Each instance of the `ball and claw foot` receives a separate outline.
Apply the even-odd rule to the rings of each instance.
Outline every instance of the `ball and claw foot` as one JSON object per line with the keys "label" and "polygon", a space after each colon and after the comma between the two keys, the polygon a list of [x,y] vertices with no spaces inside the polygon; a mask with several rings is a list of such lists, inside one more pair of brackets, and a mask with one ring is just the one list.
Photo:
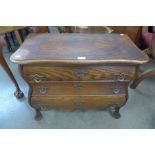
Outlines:
{"label": "ball and claw foot", "polygon": [[112,115],[115,119],[119,119],[121,116],[119,112],[113,112]]}
{"label": "ball and claw foot", "polygon": [[121,116],[119,111],[120,107],[115,107],[114,111],[111,112],[112,116],[116,119],[119,119]]}
{"label": "ball and claw foot", "polygon": [[130,86],[131,89],[135,89],[136,87],[136,85],[132,84]]}
{"label": "ball and claw foot", "polygon": [[20,99],[24,97],[24,93],[20,90],[16,90],[18,91],[14,92],[14,96],[18,99]]}
{"label": "ball and claw foot", "polygon": [[37,121],[41,120],[43,116],[42,115],[40,111],[41,110],[36,109],[35,121],[36,120]]}

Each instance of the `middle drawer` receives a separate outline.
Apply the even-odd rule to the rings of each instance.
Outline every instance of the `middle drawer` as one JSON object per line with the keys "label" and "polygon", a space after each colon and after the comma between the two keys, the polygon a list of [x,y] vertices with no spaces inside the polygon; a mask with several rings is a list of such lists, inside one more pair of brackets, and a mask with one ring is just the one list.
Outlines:
{"label": "middle drawer", "polygon": [[128,84],[128,82],[81,82],[77,81],[79,82],[49,82],[35,83],[31,83],[32,91],[33,96],[38,95],[38,96],[42,95],[46,96],[47,95],[102,95],[127,94]]}

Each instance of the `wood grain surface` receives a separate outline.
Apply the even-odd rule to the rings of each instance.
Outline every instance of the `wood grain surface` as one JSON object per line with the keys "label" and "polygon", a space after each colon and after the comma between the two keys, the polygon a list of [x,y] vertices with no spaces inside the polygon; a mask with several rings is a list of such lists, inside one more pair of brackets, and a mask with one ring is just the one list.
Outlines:
{"label": "wood grain surface", "polygon": [[57,81],[59,82],[49,82],[35,83],[31,83],[32,88],[32,92],[33,96],[40,96],[59,95],[111,95],[126,94],[127,92],[128,86],[128,82],[90,82],[81,81],[83,82],[76,81],[72,82],[61,82]]}
{"label": "wood grain surface", "polygon": [[128,86],[129,82],[135,79],[139,71],[140,64],[147,63],[149,59],[144,53],[137,48],[135,44],[131,41],[127,35],[113,34],[42,34],[28,37],[20,48],[11,56],[11,60],[16,63],[20,64],[21,73],[23,77],[30,86],[29,97],[30,105],[37,110],[35,119],[40,119],[41,115],[40,110],[47,110],[55,108],[58,109],[78,110],[97,109],[101,109],[109,107],[114,107],[114,118],[120,118],[119,109],[126,103],[128,96]]}
{"label": "wood grain surface", "polygon": [[105,64],[112,63],[135,64],[142,64],[147,63],[149,59],[148,59],[147,55],[142,52],[130,39],[127,35],[113,34],[41,34],[36,36],[28,38],[16,52],[11,56],[11,60],[15,63],[21,64],[34,63],[44,63],[51,62],[49,63],[76,64],[93,64],[91,63],[98,64],[98,63]]}
{"label": "wood grain surface", "polygon": [[[133,79],[135,75],[135,66],[86,66],[74,67],[70,66],[66,67],[55,67],[48,65],[50,66],[40,66],[24,65],[23,69],[22,70],[23,75],[27,81],[31,82],[35,82],[35,78],[41,78],[40,81],[40,82],[47,81],[78,81],[102,80],[106,80],[125,81],[129,81]],[[123,76],[124,74],[124,79],[120,80],[119,76]]]}
{"label": "wood grain surface", "polygon": [[110,96],[58,96],[44,97],[32,96],[31,100],[32,106],[39,109],[44,111],[45,110],[55,109],[70,110],[88,110],[90,109],[95,110],[102,109],[113,106],[117,106],[118,105],[120,107],[124,105],[126,101],[126,96],[124,95],[116,96],[112,96],[108,95]]}

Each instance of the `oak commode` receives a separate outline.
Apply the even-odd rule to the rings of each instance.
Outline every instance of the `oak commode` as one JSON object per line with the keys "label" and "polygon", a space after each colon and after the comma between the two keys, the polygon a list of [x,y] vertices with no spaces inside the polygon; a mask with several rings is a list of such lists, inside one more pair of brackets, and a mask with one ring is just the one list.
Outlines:
{"label": "oak commode", "polygon": [[127,102],[128,94],[128,88],[129,82],[134,80],[139,70],[139,66],[148,62],[148,57],[140,50],[136,46],[127,35],[121,34],[41,34],[28,37],[16,52],[11,57],[11,61],[20,65],[21,74],[30,87],[29,94],[29,102],[32,107],[36,109],[36,114],[35,119],[38,120],[42,118],[41,112],[42,110],[57,109],[76,110],[101,109],[110,108],[113,116],[116,118],[120,117],[119,109]]}

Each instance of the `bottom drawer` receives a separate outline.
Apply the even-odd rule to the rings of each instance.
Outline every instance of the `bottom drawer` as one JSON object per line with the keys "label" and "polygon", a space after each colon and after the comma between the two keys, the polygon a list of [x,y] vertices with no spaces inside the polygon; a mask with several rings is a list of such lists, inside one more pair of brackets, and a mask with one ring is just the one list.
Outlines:
{"label": "bottom drawer", "polygon": [[126,96],[124,95],[114,96],[111,95],[107,96],[57,96],[43,97],[39,97],[33,96],[31,99],[31,104],[34,108],[38,108],[41,110],[59,109],[70,110],[79,110],[96,109],[103,109],[112,106],[121,106],[125,104],[126,102]]}

